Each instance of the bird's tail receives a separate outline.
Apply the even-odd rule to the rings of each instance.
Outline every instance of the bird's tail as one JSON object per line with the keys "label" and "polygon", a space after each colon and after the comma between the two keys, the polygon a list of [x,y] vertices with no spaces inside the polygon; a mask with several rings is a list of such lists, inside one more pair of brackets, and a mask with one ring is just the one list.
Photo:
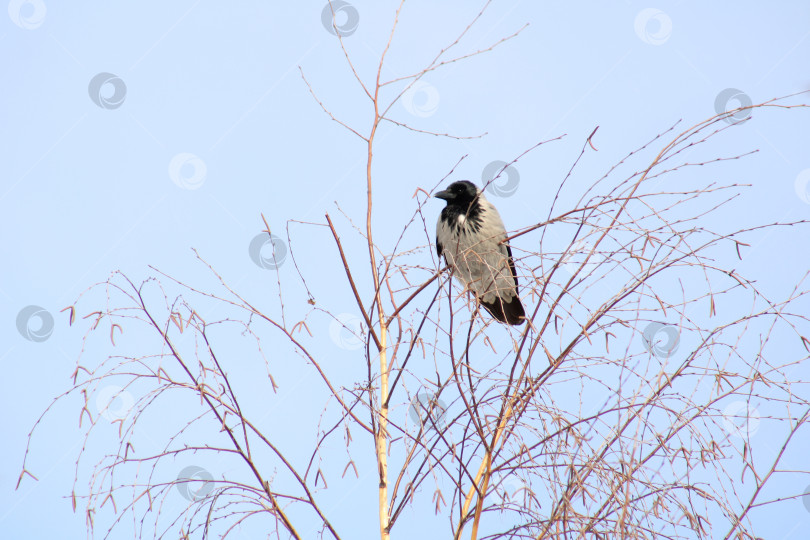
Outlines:
{"label": "bird's tail", "polygon": [[525,320],[525,312],[519,298],[515,295],[509,302],[504,302],[499,296],[492,302],[480,302],[494,318],[501,322],[513,325],[522,325]]}

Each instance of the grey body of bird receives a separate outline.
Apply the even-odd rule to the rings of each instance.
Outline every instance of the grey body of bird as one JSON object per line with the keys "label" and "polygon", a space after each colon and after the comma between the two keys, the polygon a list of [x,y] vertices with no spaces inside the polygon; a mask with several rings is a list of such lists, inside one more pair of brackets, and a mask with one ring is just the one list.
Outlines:
{"label": "grey body of bird", "polygon": [[502,322],[517,325],[524,323],[525,313],[517,292],[518,283],[510,246],[504,241],[507,237],[505,228],[497,210],[470,181],[458,181],[434,196],[447,200],[447,205],[443,210],[437,222],[436,240],[438,255],[443,255],[457,278],[470,290],[493,317]]}

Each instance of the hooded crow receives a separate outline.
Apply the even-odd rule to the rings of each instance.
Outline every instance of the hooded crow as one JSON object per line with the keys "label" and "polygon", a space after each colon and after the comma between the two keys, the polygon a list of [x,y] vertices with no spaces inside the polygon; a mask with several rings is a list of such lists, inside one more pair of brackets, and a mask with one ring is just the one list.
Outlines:
{"label": "hooded crow", "polygon": [[445,200],[448,204],[442,211],[437,223],[436,244],[438,256],[443,255],[457,278],[470,290],[493,317],[499,321],[513,325],[521,325],[525,319],[525,313],[517,292],[518,283],[510,246],[505,240],[507,236],[501,217],[496,209],[471,182],[463,180],[452,183],[446,190],[436,193],[435,197]]}

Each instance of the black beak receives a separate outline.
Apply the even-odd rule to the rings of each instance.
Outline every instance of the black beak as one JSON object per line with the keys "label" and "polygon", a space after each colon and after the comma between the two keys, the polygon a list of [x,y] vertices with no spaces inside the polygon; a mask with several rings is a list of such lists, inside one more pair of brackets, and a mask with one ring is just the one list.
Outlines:
{"label": "black beak", "polygon": [[451,200],[455,198],[454,194],[447,190],[443,190],[443,191],[438,192],[433,196],[447,201]]}

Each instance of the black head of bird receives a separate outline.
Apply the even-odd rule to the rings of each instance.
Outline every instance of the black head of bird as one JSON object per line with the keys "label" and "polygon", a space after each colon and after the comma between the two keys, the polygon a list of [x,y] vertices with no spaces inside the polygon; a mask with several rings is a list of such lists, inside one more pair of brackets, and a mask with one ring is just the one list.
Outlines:
{"label": "black head of bird", "polygon": [[511,248],[506,240],[506,231],[499,213],[472,182],[461,180],[453,183],[446,189],[434,195],[448,202],[437,221],[436,245],[439,256],[443,255],[454,274],[496,320],[518,326],[525,321],[525,313],[517,292],[518,283]]}
{"label": "black head of bird", "polygon": [[478,189],[471,181],[461,180],[453,183],[445,190],[436,193],[434,196],[442,199],[448,202],[448,204],[461,205],[468,205],[474,201],[478,196]]}

